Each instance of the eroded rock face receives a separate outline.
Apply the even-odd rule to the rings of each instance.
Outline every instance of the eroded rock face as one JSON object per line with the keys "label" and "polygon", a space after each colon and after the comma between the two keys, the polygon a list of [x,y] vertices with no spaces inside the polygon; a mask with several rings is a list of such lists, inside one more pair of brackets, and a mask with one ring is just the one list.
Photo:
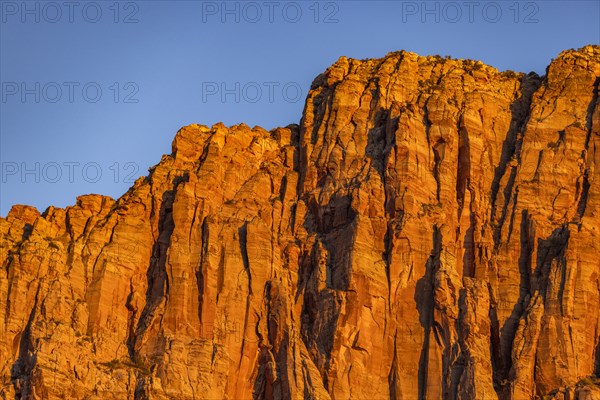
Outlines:
{"label": "eroded rock face", "polygon": [[503,73],[478,62],[425,57],[406,52],[392,53],[382,59],[360,61],[341,58],[312,84],[301,123],[268,132],[260,128],[191,125],[178,131],[171,152],[117,201],[98,195],[81,196],[73,207],[38,212],[30,207],[16,205],[0,223],[0,396],[4,398],[277,399],[528,399],[548,395],[558,399],[600,399],[593,377],[600,372],[600,180],[596,174],[600,161],[600,47],[591,46],[561,53],[543,76]]}

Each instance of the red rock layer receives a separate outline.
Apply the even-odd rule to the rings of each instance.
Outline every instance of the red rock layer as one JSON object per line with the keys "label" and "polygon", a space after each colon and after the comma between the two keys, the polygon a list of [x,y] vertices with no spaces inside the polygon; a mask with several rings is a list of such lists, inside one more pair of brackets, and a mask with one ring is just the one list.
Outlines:
{"label": "red rock layer", "polygon": [[596,174],[600,161],[600,47],[589,46],[561,53],[549,66],[545,77],[502,72],[479,62],[422,57],[406,52],[392,53],[382,59],[357,61],[343,57],[312,83],[301,123],[268,132],[260,128],[191,125],[180,130],[173,141],[173,151],[118,200],[88,194],[66,209],[49,208],[41,215],[31,207],[15,206],[0,224],[0,398],[281,399],[528,399],[548,395],[557,399],[600,399],[594,378],[600,371],[600,180]]}

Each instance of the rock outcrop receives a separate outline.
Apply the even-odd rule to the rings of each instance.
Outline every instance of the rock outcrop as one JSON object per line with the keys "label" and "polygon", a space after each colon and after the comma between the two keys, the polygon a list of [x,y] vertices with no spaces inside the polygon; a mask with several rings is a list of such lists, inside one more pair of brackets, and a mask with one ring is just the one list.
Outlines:
{"label": "rock outcrop", "polygon": [[300,124],[268,131],[259,128],[191,125],[180,129],[168,154],[117,201],[98,195],[80,196],[73,207],[48,209],[41,214],[32,207],[14,206],[0,224],[0,398],[173,399],[535,399],[600,399],[596,377],[600,371],[600,202],[600,136],[600,46],[562,52],[542,76],[499,71],[480,62],[417,56],[408,52],[392,53],[381,59],[356,60],[343,57],[313,82]]}

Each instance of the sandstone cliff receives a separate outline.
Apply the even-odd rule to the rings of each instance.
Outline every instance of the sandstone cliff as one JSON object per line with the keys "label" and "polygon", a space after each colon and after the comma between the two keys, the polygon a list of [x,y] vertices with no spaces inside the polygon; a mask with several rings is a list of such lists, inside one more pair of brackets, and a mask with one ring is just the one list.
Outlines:
{"label": "sandstone cliff", "polygon": [[392,53],[383,58],[359,61],[342,57],[312,84],[300,124],[268,131],[259,128],[191,125],[179,130],[167,155],[118,200],[98,195],[81,196],[73,207],[48,209],[42,214],[30,207],[17,205],[0,222],[0,398],[157,399],[531,399],[544,396],[557,399],[600,399],[595,377],[600,371],[600,212],[600,148],[600,46],[562,52],[542,76],[500,72],[479,62],[418,56],[407,52]]}

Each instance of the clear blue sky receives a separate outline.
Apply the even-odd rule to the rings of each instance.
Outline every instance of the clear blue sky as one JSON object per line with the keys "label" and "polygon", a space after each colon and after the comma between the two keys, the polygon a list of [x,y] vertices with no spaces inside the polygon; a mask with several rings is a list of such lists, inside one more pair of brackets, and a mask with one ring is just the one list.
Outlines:
{"label": "clear blue sky", "polygon": [[380,57],[391,51],[405,49],[425,55],[437,54],[481,60],[500,69],[544,73],[545,66],[562,50],[600,43],[600,10],[598,1],[475,2],[369,1],[224,2],[186,1],[77,1],[71,5],[58,2],[2,1],[0,52],[1,91],[0,114],[0,215],[5,216],[13,203],[33,204],[42,212],[49,204],[63,207],[74,203],[77,194],[98,193],[119,197],[132,183],[128,178],[141,176],[167,152],[177,128],[192,123],[211,124],[221,121],[228,125],[243,122],[270,128],[300,121],[304,97],[313,79],[342,55],[357,58]]}

